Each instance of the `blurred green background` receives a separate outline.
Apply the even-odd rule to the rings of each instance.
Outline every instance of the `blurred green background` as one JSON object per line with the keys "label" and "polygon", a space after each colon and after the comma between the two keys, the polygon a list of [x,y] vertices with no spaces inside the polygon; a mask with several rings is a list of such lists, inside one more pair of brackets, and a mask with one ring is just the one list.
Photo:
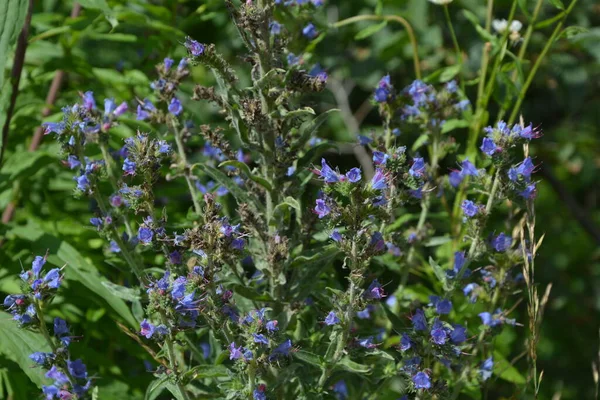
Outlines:
{"label": "blurred green background", "polygon": [[[57,121],[62,107],[76,102],[81,91],[93,90],[100,106],[105,96],[130,101],[150,94],[149,83],[155,78],[154,65],[167,55],[178,59],[186,54],[181,44],[186,34],[205,43],[212,43],[234,63],[244,53],[222,1],[150,0],[114,1],[85,0],[79,16],[71,19],[72,1],[42,0],[35,2],[21,82],[0,175],[0,209],[4,210],[13,199],[18,207],[12,221],[0,227],[0,236],[7,240],[0,250],[0,296],[18,291],[17,271],[36,254],[62,249],[60,255],[50,260],[56,264],[83,256],[91,276],[98,270],[114,282],[122,282],[118,261],[104,258],[102,243],[88,223],[92,204],[72,198],[72,175],[60,166],[57,146],[46,138],[35,153],[26,153],[34,131],[44,121]],[[538,234],[545,233],[545,240],[537,260],[537,280],[541,285],[554,284],[544,320],[539,348],[539,368],[544,370],[543,397],[549,399],[559,392],[564,400],[593,398],[592,362],[598,359],[600,310],[600,176],[600,4],[595,0],[580,0],[565,25],[580,28],[567,30],[554,45],[533,82],[523,106],[524,119],[542,128],[545,135],[532,146],[541,181],[536,209]],[[388,25],[366,38],[356,34],[377,23],[366,22],[329,31],[306,63],[319,62],[330,74],[329,86],[320,108],[341,107],[345,116],[333,120],[320,135],[339,142],[354,142],[356,135],[380,124],[377,114],[367,102],[379,78],[388,72],[397,86],[404,86],[414,79],[411,48],[407,35],[400,26]],[[141,398],[151,378],[142,363],[144,356],[111,320],[128,320],[129,316],[104,300],[95,282],[71,281],[56,302],[51,314],[68,318],[84,336],[72,350],[86,360],[89,370],[98,371],[101,398]],[[379,8],[385,14],[401,14],[415,27],[424,76],[456,62],[442,8],[423,0],[330,0],[313,16],[320,29],[327,32],[327,24]],[[461,10],[472,10],[483,22],[486,2],[479,0],[455,0],[449,7],[471,80],[478,68],[483,41]],[[12,392],[14,399],[32,399],[27,377],[9,357],[10,350],[0,342],[0,399]],[[65,78],[48,118],[42,119],[44,101],[57,70],[65,70]],[[188,102],[194,121],[209,124],[221,120],[211,107]],[[527,58],[536,59],[551,32],[543,28],[533,34]],[[536,1],[520,0],[516,16],[525,24]],[[544,1],[539,22],[559,14],[555,1]],[[496,0],[495,17],[506,18],[511,1]],[[212,77],[201,68],[194,69],[194,80],[211,84]],[[132,133],[137,123],[123,124],[117,133],[123,137]],[[9,76],[13,61],[12,49],[4,61],[5,76]],[[0,111],[6,111],[8,78],[4,84]],[[524,340],[526,328],[519,328],[510,341]],[[350,151],[340,162],[355,163]]]}

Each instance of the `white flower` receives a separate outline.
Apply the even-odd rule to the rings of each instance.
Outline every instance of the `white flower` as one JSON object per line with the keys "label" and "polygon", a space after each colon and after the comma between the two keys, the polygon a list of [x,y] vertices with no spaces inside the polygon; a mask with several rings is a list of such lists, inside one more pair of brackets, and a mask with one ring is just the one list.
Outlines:
{"label": "white flower", "polygon": [[452,2],[454,0],[428,0],[431,2],[435,4],[442,5],[446,5]]}
{"label": "white flower", "polygon": [[494,21],[493,19],[492,25],[495,31],[501,34],[507,29],[508,25],[508,21],[504,19],[495,19]]}
{"label": "white flower", "polygon": [[510,31],[513,32],[519,32],[523,26],[521,22],[517,20],[513,20],[510,26]]}

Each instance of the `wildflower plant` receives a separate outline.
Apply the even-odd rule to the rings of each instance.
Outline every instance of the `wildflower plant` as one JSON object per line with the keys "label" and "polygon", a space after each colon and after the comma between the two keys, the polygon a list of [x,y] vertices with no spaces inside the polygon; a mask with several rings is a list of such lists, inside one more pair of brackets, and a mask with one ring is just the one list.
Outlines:
{"label": "wildflower plant", "polygon": [[[146,396],[157,396],[164,390],[183,400],[216,396],[232,399],[355,398],[455,399],[462,394],[480,393],[492,379],[508,377],[525,392],[529,384],[494,347],[494,338],[508,328],[523,336],[524,325],[529,327],[530,380],[536,394],[541,378],[535,364],[540,320],[548,294],[539,299],[533,280],[535,254],[541,242],[535,238],[536,161],[528,149],[542,134],[538,124],[517,118],[529,82],[525,82],[518,96],[503,103],[496,122],[487,111],[497,72],[513,45],[520,47],[521,62],[532,30],[527,28],[521,43],[522,24],[514,20],[516,0],[507,21],[487,21],[487,30],[474,22],[486,38],[476,97],[470,96],[463,66],[422,79],[417,61],[414,81],[406,88],[397,87],[392,74],[383,76],[373,91],[371,103],[379,112],[382,128],[359,135],[356,144],[369,154],[369,169],[357,166],[341,170],[332,158],[336,144],[318,139],[318,130],[338,109],[321,112],[306,105],[327,90],[328,72],[318,65],[310,50],[332,30],[352,22],[342,21],[332,27],[319,23],[322,1],[225,1],[246,52],[242,61],[233,66],[216,46],[191,37],[181,39],[188,55],[177,60],[166,57],[158,64],[149,97],[128,102],[96,98],[92,92],[82,93],[80,102],[64,108],[62,121],[44,124],[45,133],[60,143],[64,166],[73,172],[73,192],[80,199],[90,198],[95,210],[88,223],[104,241],[104,256],[125,267],[132,287],[109,286],[132,303],[139,327],[124,330],[145,350],[155,379]],[[81,360],[71,360],[68,350],[71,334],[64,320],[54,319],[53,336],[42,311],[62,282],[62,270],[41,271],[45,258],[36,257],[31,270],[22,273],[26,293],[7,297],[3,304],[21,327],[42,332],[53,352],[31,355],[54,383],[41,389],[47,398],[85,398],[94,384]],[[198,102],[208,103],[224,117],[222,126],[199,125],[189,120],[189,112]],[[215,74],[215,86],[195,85],[191,97],[183,89],[199,65]],[[122,139],[114,133],[128,118],[139,122],[138,134]],[[515,310],[522,292],[527,292],[529,322]],[[190,206],[187,215],[172,213],[163,198]],[[452,1],[432,1],[448,9]],[[456,133],[468,128],[467,141]],[[185,196],[172,195],[184,186]],[[397,276],[390,285],[389,271]],[[513,102],[513,112],[503,120]]]}

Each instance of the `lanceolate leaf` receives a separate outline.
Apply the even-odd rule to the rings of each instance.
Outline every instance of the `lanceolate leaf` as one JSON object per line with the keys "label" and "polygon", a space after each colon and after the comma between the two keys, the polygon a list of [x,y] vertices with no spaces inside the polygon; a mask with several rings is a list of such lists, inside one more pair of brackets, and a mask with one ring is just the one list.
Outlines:
{"label": "lanceolate leaf", "polygon": [[266,189],[270,191],[273,189],[271,183],[267,180],[259,176],[253,174],[250,169],[248,165],[242,162],[235,160],[231,160],[223,162],[218,167],[231,166],[238,168],[245,173],[248,177],[248,178],[262,186]]}
{"label": "lanceolate leaf", "polygon": [[[28,1],[26,0],[2,0],[0,3],[0,63],[1,71],[3,72],[6,61],[9,57],[7,57],[21,30],[27,13]],[[0,73],[0,87],[2,87],[4,80],[4,74],[5,73]]]}
{"label": "lanceolate leaf", "polygon": [[12,316],[4,311],[0,311],[0,352],[10,359],[17,363],[33,382],[39,387],[43,384],[49,384],[48,380],[44,378],[42,370],[38,368],[32,368],[36,364],[28,357],[35,352],[49,352],[50,348],[41,334],[35,333],[24,329],[20,329],[15,321],[12,320]]}
{"label": "lanceolate leaf", "polygon": [[339,111],[339,109],[330,109],[317,117],[300,128],[300,137],[297,142],[293,147],[292,150],[302,148],[307,141],[315,134],[318,129],[327,119],[331,114]]}

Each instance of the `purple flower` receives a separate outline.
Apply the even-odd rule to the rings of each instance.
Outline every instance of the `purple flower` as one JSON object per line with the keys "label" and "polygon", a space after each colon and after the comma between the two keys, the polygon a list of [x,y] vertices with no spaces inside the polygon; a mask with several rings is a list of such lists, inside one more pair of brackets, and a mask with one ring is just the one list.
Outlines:
{"label": "purple flower", "polygon": [[232,342],[229,347],[230,355],[230,360],[239,359],[243,357],[243,355],[241,351],[242,347],[241,346],[236,348],[236,346],[235,342]]}
{"label": "purple flower", "polygon": [[415,106],[419,107],[424,105],[427,101],[428,97],[428,93],[431,88],[427,84],[420,80],[414,80],[408,88],[407,92],[412,99]]}
{"label": "purple flower", "polygon": [[346,178],[347,178],[349,182],[354,183],[359,182],[361,179],[361,170],[358,168],[354,167],[346,173]]}
{"label": "purple flower", "polygon": [[189,37],[187,37],[185,41],[184,45],[193,56],[199,56],[203,54],[205,49],[204,45],[194,40]]}
{"label": "purple flower", "polygon": [[491,356],[490,358],[486,359],[482,364],[479,371],[481,376],[484,381],[490,378],[492,374],[494,364],[493,359]]}
{"label": "purple flower", "polygon": [[43,365],[46,364],[49,360],[53,359],[53,353],[35,352],[29,356],[29,358],[39,365]]}
{"label": "purple flower", "polygon": [[529,140],[541,137],[541,133],[540,131],[536,129],[530,124],[530,125],[520,130],[519,135],[521,137]]}
{"label": "purple flower", "polygon": [[278,321],[276,320],[270,320],[272,321],[268,321],[265,326],[268,332],[274,332],[278,330],[277,324],[278,326]]}
{"label": "purple flower", "polygon": [[146,319],[145,319],[141,322],[140,327],[140,334],[148,339],[150,339],[154,333],[155,331],[155,326],[152,324]]}
{"label": "purple flower", "polygon": [[182,112],[183,108],[180,101],[175,97],[173,98],[172,98],[170,103],[168,107],[168,111],[172,114],[176,116],[180,114]]}
{"label": "purple flower", "polygon": [[140,227],[138,231],[138,240],[145,244],[149,244],[152,242],[153,236],[153,232],[151,229],[144,227]]}
{"label": "purple flower", "polygon": [[270,361],[279,356],[279,355],[288,356],[290,352],[292,349],[292,343],[290,339],[288,339],[282,343],[274,349],[269,357]]}
{"label": "purple flower", "polygon": [[83,107],[88,110],[96,109],[96,105],[94,97],[92,91],[88,91],[84,93],[83,98]]}
{"label": "purple flower", "polygon": [[54,380],[56,384],[60,386],[69,382],[69,380],[67,376],[62,372],[54,365],[53,365],[51,369],[45,374],[45,377]]}
{"label": "purple flower", "polygon": [[143,109],[141,105],[139,105],[138,104],[137,109],[136,119],[139,120],[143,121],[149,118],[150,118],[150,113]]}
{"label": "purple flower", "polygon": [[371,317],[370,312],[370,307],[368,306],[363,310],[357,311],[357,313],[356,314],[359,319],[368,319]]}
{"label": "purple flower", "polygon": [[45,396],[46,394],[46,399],[49,400],[54,399],[57,394],[58,396],[58,391],[59,391],[57,387],[53,385],[49,385],[49,386],[42,385],[42,391]]}
{"label": "purple flower", "polygon": [[439,345],[443,345],[446,343],[448,335],[442,322],[436,319],[436,320],[433,325],[430,334],[432,339],[435,344]]}
{"label": "purple flower", "polygon": [[79,360],[72,361],[68,360],[67,363],[69,372],[73,377],[78,378],[84,379],[87,378],[87,372],[86,367],[83,363],[81,359],[77,359]]}
{"label": "purple flower", "polygon": [[309,24],[305,26],[302,30],[302,34],[309,39],[313,39],[318,36],[318,32],[314,24],[310,23]]}
{"label": "purple flower", "polygon": [[339,181],[340,180],[338,175],[327,163],[324,158],[320,161],[322,166],[321,170],[316,170],[315,173],[316,173],[323,178],[326,183],[334,183]]}
{"label": "purple flower", "polygon": [[282,25],[275,21],[273,21],[269,24],[270,32],[273,35],[279,35],[281,32]]}
{"label": "purple flower", "polygon": [[524,161],[516,168],[516,172],[522,175],[528,180],[530,179],[532,173],[534,172],[535,166],[532,161],[530,157],[528,157],[524,159]]}
{"label": "purple flower", "polygon": [[428,329],[427,322],[423,310],[419,309],[417,309],[415,313],[415,315],[413,315],[412,320],[413,328],[417,331],[425,331]]}
{"label": "purple flower", "polygon": [[32,269],[34,277],[38,278],[41,271],[41,270],[46,262],[45,258],[37,255],[32,263]]}
{"label": "purple flower", "polygon": [[163,62],[165,69],[165,70],[169,70],[172,66],[174,62],[174,60],[170,58],[166,57],[168,58],[164,58]]}
{"label": "purple flower", "polygon": [[373,338],[374,337],[370,336],[369,337],[361,339],[358,339],[358,342],[359,346],[369,349],[371,349],[377,347],[377,345],[373,343]]}
{"label": "purple flower", "polygon": [[409,174],[414,177],[418,178],[422,178],[424,176],[425,172],[425,166],[424,159],[419,157],[415,158],[413,164],[409,170]]}
{"label": "purple flower", "polygon": [[393,88],[391,84],[391,80],[389,75],[386,75],[379,81],[378,86],[375,90],[374,96],[374,100],[379,103],[383,103],[389,101],[394,96],[392,92]]}
{"label": "purple flower", "polygon": [[113,114],[118,117],[119,116],[125,113],[128,109],[128,105],[126,102],[123,102],[114,110]]}
{"label": "purple flower", "polygon": [[416,389],[430,389],[431,387],[431,382],[429,376],[424,372],[419,372],[413,376],[412,379]]}
{"label": "purple flower", "polygon": [[264,334],[259,334],[253,333],[254,342],[257,343],[263,344],[268,346],[269,342],[268,338],[263,335]]}
{"label": "purple flower", "polygon": [[534,183],[530,184],[525,189],[518,193],[519,195],[520,196],[526,199],[533,199],[537,196],[536,184]]}
{"label": "purple flower", "polygon": [[124,163],[122,169],[124,171],[124,175],[135,175],[136,169],[136,163],[128,158],[125,158]]}
{"label": "purple flower", "polygon": [[511,245],[512,241],[511,237],[506,235],[502,232],[496,237],[492,239],[492,246],[495,250],[499,252],[503,252],[507,250]]}
{"label": "purple flower", "polygon": [[175,250],[169,254],[169,262],[175,265],[181,264],[182,260],[181,254],[177,251]]}
{"label": "purple flower", "polygon": [[77,184],[77,189],[81,191],[87,191],[89,188],[90,183],[86,175],[84,174],[74,178],[76,180]]}
{"label": "purple flower", "polygon": [[385,295],[384,290],[376,278],[370,285],[367,289],[364,294],[364,297],[368,299],[381,299],[386,296]]}
{"label": "purple flower", "polygon": [[493,140],[491,138],[485,137],[484,137],[480,148],[483,152],[489,156],[493,156],[493,154],[497,151],[497,147]]}
{"label": "purple flower", "polygon": [[54,320],[54,335],[58,337],[65,335],[69,333],[69,330],[66,321],[60,318],[56,317]]}
{"label": "purple flower", "polygon": [[316,201],[316,205],[314,211],[319,215],[317,216],[321,219],[330,214],[331,210],[331,208],[327,205],[325,200],[321,199],[317,199]]}
{"label": "purple flower", "polygon": [[374,151],[373,154],[373,161],[375,165],[385,165],[389,157],[386,153],[378,151]]}
{"label": "purple flower", "polygon": [[412,342],[410,338],[407,334],[402,334],[400,342],[400,347],[401,351],[405,351],[409,350],[412,346]]}
{"label": "purple flower", "polygon": [[340,380],[333,385],[332,389],[333,391],[336,395],[337,400],[346,400],[349,395],[348,391],[347,386],[344,380]]}
{"label": "purple flower", "polygon": [[330,326],[338,324],[340,321],[340,319],[339,319],[334,311],[331,311],[327,316],[324,321],[326,325]]}
{"label": "purple flower", "polygon": [[330,238],[338,243],[342,241],[343,237],[342,236],[337,229],[331,233]]}
{"label": "purple flower", "polygon": [[267,400],[266,393],[266,386],[263,384],[259,384],[255,390],[253,392],[253,400]]}
{"label": "purple flower", "polygon": [[42,124],[44,128],[44,135],[50,134],[51,133],[55,133],[58,135],[62,134],[64,130],[66,127],[64,123],[62,122],[56,122],[58,123],[51,122],[47,122]]}
{"label": "purple flower", "polygon": [[461,171],[460,173],[464,176],[479,176],[479,172],[475,166],[467,159],[465,159],[461,164]]}
{"label": "purple flower", "polygon": [[53,268],[55,269],[52,269],[45,275],[44,280],[47,284],[49,288],[56,289],[60,286],[61,277],[60,274],[60,270],[57,268]]}
{"label": "purple flower", "polygon": [[440,299],[440,300],[436,302],[435,306],[436,308],[436,312],[441,315],[445,315],[449,314],[452,309],[452,302],[448,299]]}
{"label": "purple flower", "polygon": [[453,328],[452,332],[450,334],[450,339],[453,344],[459,344],[465,341],[466,341],[466,328],[460,325],[454,325]]}
{"label": "purple flower", "polygon": [[67,166],[68,165],[70,169],[74,169],[80,166],[81,164],[77,157],[73,155],[69,155],[66,161]]}
{"label": "purple flower", "polygon": [[359,144],[364,146],[367,145],[368,145],[373,142],[373,139],[369,137],[362,135],[358,135],[359,143]]}
{"label": "purple flower", "polygon": [[461,207],[466,217],[473,217],[477,214],[479,210],[479,206],[478,206],[473,202],[469,200],[464,200],[462,203]]}
{"label": "purple flower", "polygon": [[187,281],[186,277],[180,276],[173,282],[173,286],[171,294],[174,299],[179,299],[185,296],[185,288]]}
{"label": "purple flower", "polygon": [[450,80],[452,81],[447,82],[445,86],[445,89],[450,93],[456,93],[458,89],[458,86],[456,81],[454,80]]}
{"label": "purple flower", "polygon": [[454,170],[450,172],[449,177],[449,183],[455,188],[459,186],[462,181],[464,177],[459,171]]}
{"label": "purple flower", "polygon": [[507,173],[509,180],[516,182],[518,178],[518,174],[517,169],[513,168],[510,168]]}
{"label": "purple flower", "polygon": [[387,188],[386,179],[386,177],[382,170],[378,169],[376,169],[376,171],[371,181],[371,188],[375,190],[383,190]]}

